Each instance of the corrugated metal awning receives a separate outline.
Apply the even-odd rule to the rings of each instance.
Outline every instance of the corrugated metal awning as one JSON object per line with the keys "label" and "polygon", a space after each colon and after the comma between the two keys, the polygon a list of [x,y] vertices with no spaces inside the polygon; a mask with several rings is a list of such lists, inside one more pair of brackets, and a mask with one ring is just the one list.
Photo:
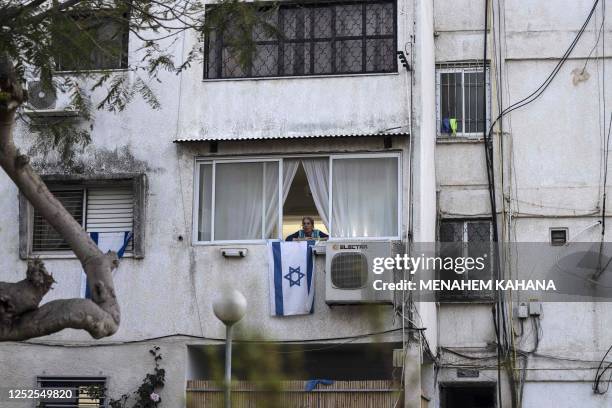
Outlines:
{"label": "corrugated metal awning", "polygon": [[247,134],[243,136],[223,135],[187,138],[179,138],[172,141],[175,143],[187,143],[213,141],[231,141],[254,140],[266,140],[289,139],[320,138],[362,137],[383,136],[409,136],[409,133],[400,131],[394,132],[388,132],[364,133],[341,133],[319,134],[288,134],[272,136],[268,135],[264,136],[258,135],[249,135]]}

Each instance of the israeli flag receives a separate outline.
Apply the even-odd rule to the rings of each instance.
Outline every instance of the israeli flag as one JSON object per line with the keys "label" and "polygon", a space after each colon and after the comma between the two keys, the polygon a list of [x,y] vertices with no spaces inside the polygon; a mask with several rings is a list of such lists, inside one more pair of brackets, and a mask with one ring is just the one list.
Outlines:
{"label": "israeli flag", "polygon": [[268,242],[269,262],[270,302],[272,316],[284,316],[309,314],[313,313],[314,299],[314,281],[315,271],[312,247],[315,241],[301,241],[299,242]]}
{"label": "israeli flag", "polygon": [[[132,238],[133,234],[132,232],[90,232],[90,236],[104,254],[109,251],[113,251],[117,253],[118,258],[122,258],[129,243]],[[91,299],[92,297],[85,272],[82,272],[81,287],[81,298]]]}

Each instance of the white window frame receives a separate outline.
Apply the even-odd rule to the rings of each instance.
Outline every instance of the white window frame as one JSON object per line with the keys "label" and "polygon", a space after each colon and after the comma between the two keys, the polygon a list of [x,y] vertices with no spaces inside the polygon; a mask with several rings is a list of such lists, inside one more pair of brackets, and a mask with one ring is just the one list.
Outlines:
{"label": "white window frame", "polygon": [[[436,132],[439,138],[451,137],[464,138],[474,138],[478,139],[484,137],[483,132],[465,132],[466,125],[465,106],[465,73],[484,72],[486,81],[487,116],[485,119],[485,131],[489,130],[491,115],[491,102],[490,71],[488,66],[471,64],[464,66],[461,64],[456,64],[456,66],[440,67],[436,67]],[[441,123],[442,119],[441,110],[442,99],[441,82],[441,75],[447,73],[462,73],[462,109],[463,127],[462,132],[457,132],[457,136],[448,135],[441,132]]]}
{"label": "white window frame", "polygon": [[[340,154],[289,155],[280,157],[265,156],[212,158],[202,158],[196,157],[194,163],[194,171],[192,225],[192,244],[197,246],[204,245],[251,244],[262,244],[269,240],[285,240],[282,235],[283,223],[283,171],[285,159],[312,158],[328,158],[330,167],[329,178],[329,195],[328,199],[329,217],[329,241],[365,240],[370,241],[400,240],[402,235],[402,212],[403,196],[402,181],[402,162],[401,152],[386,152],[384,153]],[[397,218],[397,236],[375,237],[333,237],[333,196],[333,160],[350,159],[385,158],[387,157],[396,158],[398,175],[397,188],[398,211]],[[248,163],[250,162],[278,162],[279,177],[278,206],[278,237],[269,239],[245,240],[214,240],[215,194],[215,164],[220,163]],[[199,222],[198,216],[200,205],[200,166],[204,164],[213,164],[212,173],[213,184],[212,188],[211,225],[211,240],[207,241],[198,240]],[[265,230],[265,222],[262,222],[262,235]],[[262,221],[265,221],[265,214],[262,214]]]}
{"label": "white window frame", "polygon": [[[230,159],[232,158],[209,159],[196,159],[194,182],[194,193],[193,230],[192,243],[199,245],[206,244],[204,245],[217,244],[222,245],[235,243],[246,244],[255,244],[267,241],[263,236],[265,233],[265,206],[262,206],[262,238],[254,240],[214,240],[215,210],[216,165],[226,163],[253,163],[274,162],[278,163],[279,180],[278,185],[278,203],[279,207],[278,222],[278,237],[282,232],[282,193],[283,171],[283,159],[266,157],[259,158],[253,157],[254,158]],[[211,212],[211,240],[207,241],[200,241],[198,236],[199,226],[199,219],[198,215],[200,206],[200,165],[212,165]],[[263,195],[265,191],[265,176],[264,179],[264,187],[262,190],[262,198],[265,203],[265,198]]]}
{"label": "white window frame", "polygon": [[[401,230],[402,222],[401,218],[402,202],[402,186],[401,157],[400,153],[374,153],[370,154],[354,154],[332,155],[329,156],[329,166],[330,170],[329,175],[329,202],[328,206],[329,210],[329,241],[365,240],[372,241],[399,240],[401,239]],[[398,173],[397,184],[397,200],[397,229],[398,235],[396,236],[376,237],[333,237],[333,160],[352,159],[385,158],[389,158],[389,157],[397,159],[397,169]]]}

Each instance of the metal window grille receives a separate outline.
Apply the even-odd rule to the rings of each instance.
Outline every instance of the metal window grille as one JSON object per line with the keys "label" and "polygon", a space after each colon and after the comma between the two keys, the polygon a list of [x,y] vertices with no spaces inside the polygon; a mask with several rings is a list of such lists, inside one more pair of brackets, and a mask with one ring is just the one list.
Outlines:
{"label": "metal window grille", "polygon": [[[441,222],[439,232],[440,250],[439,257],[444,258],[470,257],[474,258],[483,257],[485,267],[481,272],[475,269],[458,275],[455,271],[439,270],[439,279],[458,280],[487,280],[492,278],[494,264],[493,260],[494,254],[493,248],[492,225],[490,221],[482,220],[446,220]],[[452,292],[438,292],[439,300],[455,301],[470,300],[489,300],[493,299],[493,293],[488,291],[474,291]]]}
{"label": "metal window grille", "polygon": [[339,3],[326,3],[282,4],[277,9],[264,13],[267,23],[277,28],[278,33],[272,34],[263,28],[255,28],[251,34],[255,44],[254,56],[245,64],[239,63],[237,54],[231,44],[231,39],[239,35],[237,27],[229,27],[223,32],[213,32],[206,38],[205,45],[206,60],[204,78],[209,79],[222,78],[265,77],[397,72],[396,43],[397,14],[394,0],[358,0]]}
{"label": "metal window grille", "polygon": [[[437,64],[436,82],[437,104],[437,127],[439,136],[444,137],[454,136],[465,137],[481,137],[488,128],[490,120],[490,90],[489,69],[484,67],[483,63],[465,63],[461,64]],[[483,119],[482,100],[483,74],[486,80],[487,104],[487,119]]]}
{"label": "metal window grille", "polygon": [[44,408],[101,408],[105,406],[105,393],[106,379],[103,377],[38,377],[38,385],[40,389],[50,388],[54,389],[71,390],[71,398],[61,399],[46,399],[38,402],[37,407]]}
{"label": "metal window grille", "polygon": [[[127,186],[107,187],[96,187],[86,188],[82,186],[63,186],[50,189],[53,193],[75,219],[84,226],[87,232],[116,232],[133,231],[134,207],[134,193],[131,187]],[[69,251],[70,247],[66,242],[38,212],[34,209],[34,215],[32,245],[33,252]],[[132,239],[125,251],[131,252],[134,244]]]}
{"label": "metal window grille", "polygon": [[[63,238],[57,233],[53,227],[44,220],[38,211],[34,210],[33,231],[32,247],[33,251],[38,252],[55,251],[70,250],[69,246]],[[83,206],[84,200],[84,189],[77,187],[70,188],[64,187],[64,188],[51,190],[55,196],[72,216],[82,225],[83,221],[84,210]]]}

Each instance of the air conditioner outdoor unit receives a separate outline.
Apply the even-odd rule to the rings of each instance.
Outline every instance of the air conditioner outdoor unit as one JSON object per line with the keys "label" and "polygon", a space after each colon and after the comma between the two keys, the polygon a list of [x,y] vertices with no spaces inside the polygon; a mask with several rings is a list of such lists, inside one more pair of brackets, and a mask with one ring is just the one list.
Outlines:
{"label": "air conditioner outdoor unit", "polygon": [[25,108],[26,113],[33,116],[75,116],[79,113],[75,109],[71,108],[71,99],[68,93],[49,87],[43,85],[42,81],[36,80],[27,81],[28,99]]}
{"label": "air conditioner outdoor unit", "polygon": [[327,242],[326,257],[326,289],[325,298],[327,304],[354,304],[393,303],[395,292],[387,290],[375,290],[373,284],[376,279],[385,282],[393,282],[398,280],[394,270],[386,270],[381,274],[374,274],[373,269],[374,258],[395,257],[395,254],[404,254],[404,247],[401,241],[349,241],[337,242]]}

